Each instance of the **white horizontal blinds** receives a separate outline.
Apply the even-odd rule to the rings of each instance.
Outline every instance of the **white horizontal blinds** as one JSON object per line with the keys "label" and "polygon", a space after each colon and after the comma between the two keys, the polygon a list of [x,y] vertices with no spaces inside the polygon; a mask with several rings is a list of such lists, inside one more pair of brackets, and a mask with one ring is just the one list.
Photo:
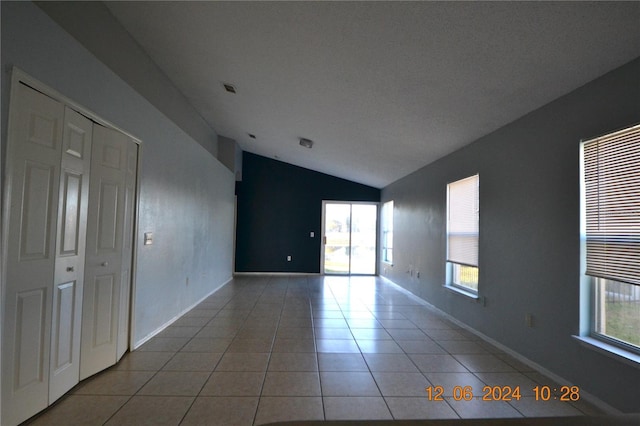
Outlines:
{"label": "white horizontal blinds", "polygon": [[447,233],[448,243],[447,248],[447,261],[472,266],[478,266],[479,207],[479,174],[448,184],[448,226]]}
{"label": "white horizontal blinds", "polygon": [[640,285],[640,125],[631,128],[589,141],[584,143],[584,170],[586,207],[587,275]]}

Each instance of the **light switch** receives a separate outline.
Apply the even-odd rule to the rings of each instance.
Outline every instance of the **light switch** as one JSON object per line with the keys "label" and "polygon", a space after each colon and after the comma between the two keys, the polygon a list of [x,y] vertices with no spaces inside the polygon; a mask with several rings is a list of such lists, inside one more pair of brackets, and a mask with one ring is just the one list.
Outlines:
{"label": "light switch", "polygon": [[312,230],[310,233],[310,237],[312,238],[316,235],[315,234]]}
{"label": "light switch", "polygon": [[151,232],[147,232],[145,233],[144,234],[144,245],[152,245],[153,243],[153,233]]}

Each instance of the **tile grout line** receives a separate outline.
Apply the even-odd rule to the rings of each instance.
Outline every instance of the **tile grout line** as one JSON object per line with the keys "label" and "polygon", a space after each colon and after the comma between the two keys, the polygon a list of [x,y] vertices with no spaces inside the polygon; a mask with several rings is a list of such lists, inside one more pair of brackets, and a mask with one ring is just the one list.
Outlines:
{"label": "tile grout line", "polygon": [[[220,363],[227,352],[229,347],[237,335],[238,331],[236,331],[233,338],[229,344],[222,353],[220,357],[216,363],[213,367],[207,378],[203,383],[198,392],[193,399],[193,400],[189,407],[185,412],[178,424],[181,424],[185,419],[195,403],[195,401],[199,398],[202,391],[208,382],[211,378],[217,367]],[[201,329],[201,330],[214,320],[224,308],[226,306],[232,301],[234,296],[232,296],[222,307]],[[195,335],[188,342],[196,338]],[[242,323],[243,325],[246,321],[246,317]],[[181,349],[185,348],[183,346]]]}
{"label": "tile grout line", "polygon": [[308,292],[309,289],[307,287],[307,301],[310,311],[311,325],[316,362],[318,377],[320,388],[320,401],[322,408],[322,414],[323,416],[322,421],[326,421],[326,410],[322,385],[322,376],[320,370],[320,362],[318,349],[317,344],[317,338],[316,333],[314,313],[314,309],[311,302],[311,298]]}
{"label": "tile grout line", "polygon": [[[192,341],[197,338],[196,336],[210,323],[229,302],[227,301],[206,323],[201,326],[197,333],[196,333],[169,358],[157,372],[162,371],[164,367],[168,364]],[[212,371],[207,378],[203,383],[198,392],[193,398],[191,402],[180,419],[178,425],[182,423],[195,403],[199,395],[204,387],[208,381],[211,375],[220,361],[222,357],[220,358],[213,367]],[[139,389],[141,390],[144,386]]]}
{"label": "tile grout line", "polygon": [[[258,400],[254,414],[252,424],[254,426],[256,425],[258,411],[259,411],[263,395],[264,387],[266,382],[267,376],[271,362],[271,356],[273,352],[273,348],[275,344],[275,337],[277,333],[282,316],[282,311],[284,307],[284,302],[276,325],[276,329],[272,339],[271,349],[270,350],[265,368],[264,374],[261,387],[260,392],[258,396]],[[265,288],[272,280],[271,276],[266,283]],[[262,290],[261,295],[263,294],[265,289]]]}

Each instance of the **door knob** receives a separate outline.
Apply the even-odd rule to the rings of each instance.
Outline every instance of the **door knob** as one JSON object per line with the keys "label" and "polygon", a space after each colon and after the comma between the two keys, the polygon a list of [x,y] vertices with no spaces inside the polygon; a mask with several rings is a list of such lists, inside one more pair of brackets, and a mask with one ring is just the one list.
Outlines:
{"label": "door knob", "polygon": [[102,262],[101,266],[106,267],[110,264],[109,263],[105,261],[106,262]]}
{"label": "door knob", "polygon": [[74,271],[74,267],[72,266],[70,266],[66,268],[67,273],[68,272],[72,272]]}

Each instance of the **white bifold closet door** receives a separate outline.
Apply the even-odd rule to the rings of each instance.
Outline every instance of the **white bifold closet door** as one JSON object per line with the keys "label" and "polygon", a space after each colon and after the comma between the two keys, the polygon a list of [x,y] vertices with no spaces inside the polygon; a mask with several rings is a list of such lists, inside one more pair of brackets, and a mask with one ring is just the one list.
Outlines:
{"label": "white bifold closet door", "polygon": [[137,145],[134,140],[120,132],[99,125],[64,104],[22,83],[17,83],[11,99],[7,155],[7,214],[4,218],[6,275],[2,324],[2,400],[1,425],[12,426],[24,421],[52,403],[84,378],[116,363],[128,348],[134,207],[136,194]]}
{"label": "white bifold closet door", "polygon": [[7,268],[3,325],[2,388],[3,424],[16,424],[44,408],[78,383],[80,363],[80,337],[86,220],[87,216],[92,126],[91,121],[60,103],[20,83],[11,110],[8,156],[10,160],[10,203],[8,223]]}

